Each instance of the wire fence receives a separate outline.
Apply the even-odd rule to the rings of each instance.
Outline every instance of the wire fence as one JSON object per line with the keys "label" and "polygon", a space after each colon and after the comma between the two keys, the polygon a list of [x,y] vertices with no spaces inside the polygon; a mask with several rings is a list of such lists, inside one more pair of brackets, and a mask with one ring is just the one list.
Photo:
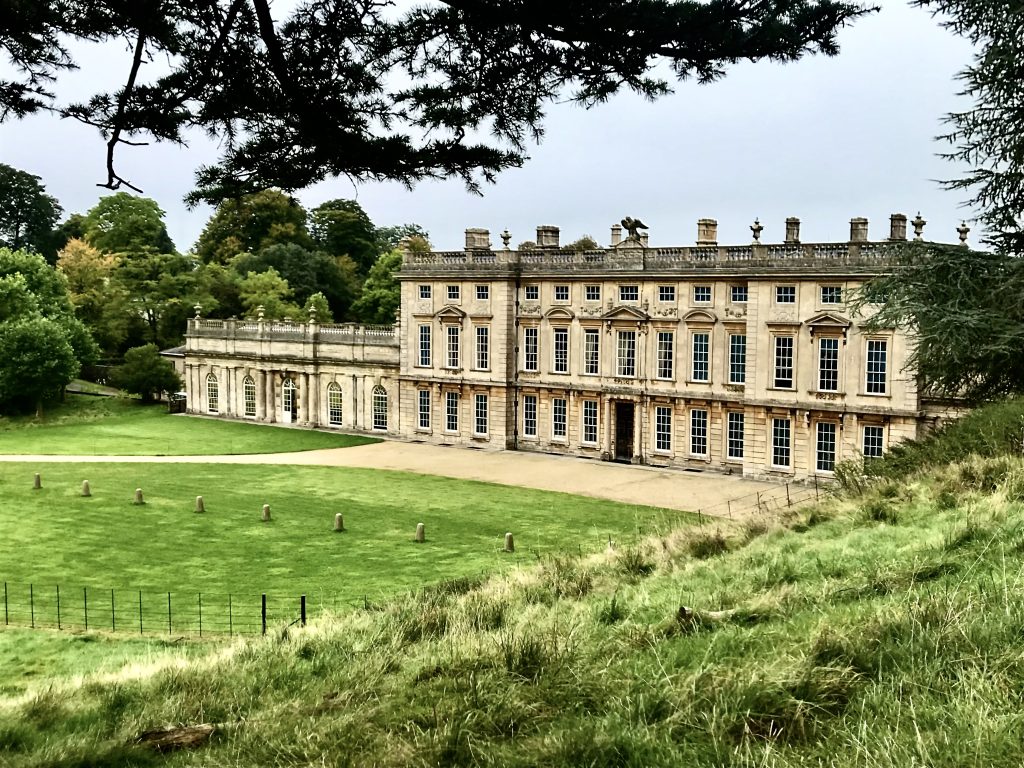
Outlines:
{"label": "wire fence", "polygon": [[708,521],[723,518],[733,520],[748,518],[752,515],[764,515],[777,514],[804,504],[821,500],[830,492],[830,485],[819,484],[816,478],[806,484],[787,483],[783,486],[767,491],[761,491],[729,499],[723,502],[697,508],[698,520],[701,525]]}

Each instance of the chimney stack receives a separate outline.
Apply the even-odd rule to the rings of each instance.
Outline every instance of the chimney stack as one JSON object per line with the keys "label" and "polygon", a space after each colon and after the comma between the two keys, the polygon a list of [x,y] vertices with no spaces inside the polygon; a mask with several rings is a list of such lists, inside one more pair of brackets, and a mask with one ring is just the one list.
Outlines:
{"label": "chimney stack", "polygon": [[560,231],[558,226],[542,225],[537,227],[536,232],[536,243],[539,248],[559,248]]}
{"label": "chimney stack", "polygon": [[614,224],[611,228],[611,238],[610,245],[613,247],[619,245],[621,241],[622,233],[622,228],[620,224]]}
{"label": "chimney stack", "polygon": [[700,218],[697,223],[698,230],[697,241],[697,246],[713,246],[717,245],[717,220],[709,218]]}
{"label": "chimney stack", "polygon": [[480,228],[469,228],[465,230],[465,250],[489,250],[491,246],[488,229]]}
{"label": "chimney stack", "polygon": [[800,219],[796,217],[788,217],[785,221],[785,244],[800,244]]}
{"label": "chimney stack", "polygon": [[907,216],[899,213],[895,213],[890,216],[890,234],[888,239],[891,241],[906,241],[907,237]]}
{"label": "chimney stack", "polygon": [[856,217],[850,220],[850,242],[854,242],[859,243],[868,241],[868,218]]}

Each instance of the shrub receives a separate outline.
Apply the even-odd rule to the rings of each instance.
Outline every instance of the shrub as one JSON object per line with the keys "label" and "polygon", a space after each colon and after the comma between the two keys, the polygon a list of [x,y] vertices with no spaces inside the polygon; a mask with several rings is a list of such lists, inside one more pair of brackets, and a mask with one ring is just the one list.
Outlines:
{"label": "shrub", "polygon": [[687,547],[691,556],[698,559],[706,559],[724,553],[728,550],[728,542],[718,529],[712,533],[700,534],[691,539],[688,543]]}
{"label": "shrub", "polygon": [[654,571],[655,567],[654,563],[647,559],[643,550],[639,545],[635,547],[627,547],[620,553],[617,559],[618,568],[630,579],[637,579],[645,577]]}
{"label": "shrub", "polygon": [[898,523],[898,513],[895,507],[883,499],[875,499],[867,503],[861,507],[861,513],[862,519],[866,522],[880,522],[890,525],[894,525]]}

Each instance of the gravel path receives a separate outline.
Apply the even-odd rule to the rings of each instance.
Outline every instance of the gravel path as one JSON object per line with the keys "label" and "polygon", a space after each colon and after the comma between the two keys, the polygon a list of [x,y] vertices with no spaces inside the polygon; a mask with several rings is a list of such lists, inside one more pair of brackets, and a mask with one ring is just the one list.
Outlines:
{"label": "gravel path", "polygon": [[[569,493],[630,503],[701,512],[710,516],[741,519],[758,512],[758,501],[771,504],[772,509],[787,505],[787,487],[776,483],[761,482],[710,472],[692,472],[615,464],[571,457],[515,451],[478,451],[388,440],[369,445],[278,454],[182,456],[116,456],[0,455],[0,461],[26,463],[62,462],[209,463],[330,466],[388,469]],[[792,501],[813,497],[813,488],[793,486]]]}

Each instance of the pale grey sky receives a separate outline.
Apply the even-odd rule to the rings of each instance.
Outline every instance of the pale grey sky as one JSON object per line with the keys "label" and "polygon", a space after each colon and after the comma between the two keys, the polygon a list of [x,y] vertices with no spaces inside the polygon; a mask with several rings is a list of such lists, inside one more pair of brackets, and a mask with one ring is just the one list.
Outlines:
{"label": "pale grey sky", "polygon": [[[956,225],[970,213],[959,206],[963,194],[943,191],[935,180],[959,175],[964,171],[936,156],[944,147],[932,138],[942,131],[941,116],[968,105],[957,97],[954,76],[970,59],[970,46],[941,28],[930,15],[899,0],[882,0],[882,10],[843,31],[837,58],[811,57],[794,64],[741,64],[713,85],[678,84],[675,94],[651,104],[626,93],[590,111],[566,103],[549,108],[545,138],[523,168],[506,172],[479,197],[467,193],[460,181],[426,182],[409,191],[397,184],[367,183],[356,186],[343,179],[324,182],[297,195],[308,208],[337,197],[357,199],[377,225],[416,222],[427,229],[436,248],[461,248],[465,227],[489,227],[495,246],[507,226],[515,243],[532,238],[539,223],[561,226],[563,243],[588,233],[607,244],[610,226],[628,214],[649,224],[651,245],[685,245],[694,242],[698,217],[718,218],[720,243],[746,243],[756,215],[765,227],[762,241],[780,241],[786,216],[800,216],[804,242],[847,239],[850,217],[868,216],[872,239],[886,237],[890,212],[921,213],[929,222],[925,232],[933,240],[954,241]],[[36,174],[68,212],[86,212],[103,193],[105,146],[95,129],[43,115],[0,125],[0,161]],[[188,150],[170,146],[121,147],[117,169],[166,210],[169,232],[180,250],[192,246],[210,213],[209,207],[188,211],[181,200],[191,188],[195,168],[216,158],[216,147],[200,136]],[[120,81],[129,53],[110,47],[88,49],[80,70],[61,82],[60,93],[80,96]]]}

